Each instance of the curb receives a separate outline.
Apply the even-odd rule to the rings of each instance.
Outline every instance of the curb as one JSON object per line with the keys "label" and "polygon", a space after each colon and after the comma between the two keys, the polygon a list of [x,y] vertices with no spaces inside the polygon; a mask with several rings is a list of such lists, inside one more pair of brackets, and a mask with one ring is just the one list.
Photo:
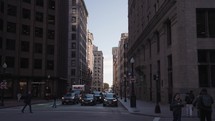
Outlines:
{"label": "curb", "polygon": [[[128,110],[130,109],[128,108],[124,105],[125,104],[120,101],[122,100],[119,100],[120,104],[131,114],[136,115],[140,115],[144,116],[153,117],[168,118],[174,118],[171,116],[160,115],[161,113],[156,115],[150,114],[146,114],[142,113],[139,111],[138,110],[138,109],[135,111]],[[192,119],[200,119],[196,116],[189,117],[187,116],[182,116],[182,118],[186,118],[189,119],[187,118]]]}

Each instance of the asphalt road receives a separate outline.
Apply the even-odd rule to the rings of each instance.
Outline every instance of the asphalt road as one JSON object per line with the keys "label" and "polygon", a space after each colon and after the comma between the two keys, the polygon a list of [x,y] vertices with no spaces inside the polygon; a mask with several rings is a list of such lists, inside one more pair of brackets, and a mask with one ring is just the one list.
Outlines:
{"label": "asphalt road", "polygon": [[32,108],[33,113],[29,113],[29,108],[27,107],[24,114],[21,112],[22,106],[20,107],[16,107],[10,108],[0,109],[0,121],[160,121],[153,117],[149,117],[141,115],[134,115],[129,113],[120,103],[118,107],[103,107],[102,104],[98,104],[94,106],[80,106],[80,104],[72,105],[62,105],[59,101],[56,109],[51,107],[52,103],[46,103],[33,105]]}

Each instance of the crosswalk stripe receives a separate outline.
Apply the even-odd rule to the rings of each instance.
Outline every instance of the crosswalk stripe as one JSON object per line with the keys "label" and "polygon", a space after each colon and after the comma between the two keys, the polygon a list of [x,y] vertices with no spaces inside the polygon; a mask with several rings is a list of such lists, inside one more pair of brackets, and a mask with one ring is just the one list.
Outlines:
{"label": "crosswalk stripe", "polygon": [[160,117],[156,117],[152,120],[155,121],[159,121],[160,119]]}

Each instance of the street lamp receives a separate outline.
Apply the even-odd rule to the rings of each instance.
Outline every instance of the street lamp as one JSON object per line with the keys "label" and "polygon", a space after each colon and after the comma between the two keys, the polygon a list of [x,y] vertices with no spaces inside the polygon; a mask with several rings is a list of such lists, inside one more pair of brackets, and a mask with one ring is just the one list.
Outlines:
{"label": "street lamp", "polygon": [[124,75],[124,102],[127,102],[126,97],[126,75]]}
{"label": "street lamp", "polygon": [[[1,86],[1,105],[4,106],[4,90],[6,87],[6,81],[5,80],[3,81],[2,79]],[[7,66],[6,62],[4,62],[2,66],[3,70],[3,74],[5,75]]]}
{"label": "street lamp", "polygon": [[132,70],[131,76],[132,76],[131,80],[132,84],[132,87],[130,88],[132,88],[130,102],[130,107],[136,107],[136,98],[134,90],[134,80],[135,82],[134,77],[134,68],[133,70],[134,66],[133,68],[134,62],[134,58],[132,57],[130,61]]}
{"label": "street lamp", "polygon": [[159,102],[160,100],[159,101],[160,98],[158,94],[159,94],[159,89],[158,91],[159,87],[159,81],[158,83],[159,79],[159,75],[158,74],[154,74],[156,75],[153,75],[153,77],[156,82],[156,96],[157,94],[156,100],[155,113],[161,113]]}
{"label": "street lamp", "polygon": [[122,99],[122,80],[120,80],[120,99]]}

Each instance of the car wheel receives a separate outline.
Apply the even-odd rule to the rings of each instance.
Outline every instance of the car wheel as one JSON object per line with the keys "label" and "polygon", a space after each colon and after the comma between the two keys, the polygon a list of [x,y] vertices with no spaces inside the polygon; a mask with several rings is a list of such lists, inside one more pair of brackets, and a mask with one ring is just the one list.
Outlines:
{"label": "car wheel", "polygon": [[103,108],[104,107],[107,105],[103,104]]}

